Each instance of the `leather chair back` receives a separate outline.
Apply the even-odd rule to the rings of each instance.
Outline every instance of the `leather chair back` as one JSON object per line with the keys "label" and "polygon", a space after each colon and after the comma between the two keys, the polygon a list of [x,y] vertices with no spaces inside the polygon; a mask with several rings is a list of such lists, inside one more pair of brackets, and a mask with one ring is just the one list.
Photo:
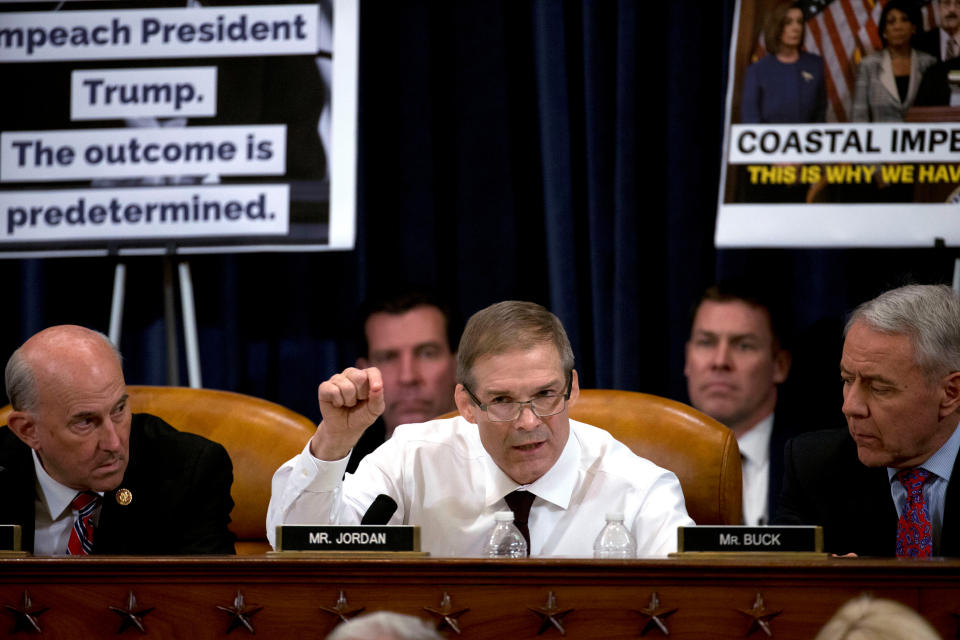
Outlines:
{"label": "leather chair back", "polygon": [[581,389],[579,399],[569,412],[571,418],[605,429],[637,454],[676,474],[682,486],[688,512],[697,524],[739,524],[742,519],[742,484],[740,454],[736,439],[732,431],[712,418],[685,404],[654,395],[630,391],[599,389]]}

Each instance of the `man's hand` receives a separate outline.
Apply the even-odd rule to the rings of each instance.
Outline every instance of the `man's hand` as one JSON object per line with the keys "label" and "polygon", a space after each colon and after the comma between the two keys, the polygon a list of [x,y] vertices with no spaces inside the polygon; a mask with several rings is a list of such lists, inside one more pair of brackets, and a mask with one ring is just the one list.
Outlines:
{"label": "man's hand", "polygon": [[323,419],[310,442],[310,453],[318,459],[330,461],[342,459],[350,452],[364,432],[382,413],[385,407],[381,372],[375,367],[361,370],[351,367],[323,382],[318,389],[318,401]]}

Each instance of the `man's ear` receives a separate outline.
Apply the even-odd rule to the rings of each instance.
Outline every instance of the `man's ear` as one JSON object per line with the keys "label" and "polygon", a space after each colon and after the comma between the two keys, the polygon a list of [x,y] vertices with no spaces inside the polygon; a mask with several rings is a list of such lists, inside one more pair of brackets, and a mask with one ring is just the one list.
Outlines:
{"label": "man's ear", "polygon": [[579,387],[577,371],[574,369],[571,373],[571,392],[566,404],[568,409],[574,405],[579,397],[580,388]]}
{"label": "man's ear", "polygon": [[954,372],[947,375],[941,383],[943,392],[939,410],[939,417],[943,419],[953,413],[960,411],[960,372]]}
{"label": "man's ear", "polygon": [[361,369],[365,369],[370,367],[369,361],[364,357],[358,357],[356,361],[356,368]]}
{"label": "man's ear", "polygon": [[778,349],[774,356],[774,361],[773,382],[776,384],[781,384],[787,379],[792,362],[792,356],[791,352],[785,349]]}
{"label": "man's ear", "polygon": [[455,389],[454,396],[455,403],[461,416],[469,422],[475,424],[477,423],[476,412],[478,408],[469,395],[462,384],[457,384]]}
{"label": "man's ear", "polygon": [[31,415],[27,412],[23,411],[13,411],[8,415],[7,422],[8,428],[28,446],[32,449],[36,449],[39,445],[39,437],[37,431],[37,426]]}

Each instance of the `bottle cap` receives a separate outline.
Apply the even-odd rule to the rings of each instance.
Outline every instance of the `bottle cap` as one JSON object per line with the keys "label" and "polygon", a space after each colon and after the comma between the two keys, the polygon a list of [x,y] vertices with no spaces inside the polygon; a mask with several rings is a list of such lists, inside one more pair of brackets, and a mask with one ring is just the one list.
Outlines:
{"label": "bottle cap", "polygon": [[624,519],[624,512],[608,512],[605,516],[606,521],[610,522],[611,521],[618,521],[622,522]]}
{"label": "bottle cap", "polygon": [[514,519],[514,513],[511,511],[500,511],[495,513],[495,520],[498,522],[506,521],[511,523]]}

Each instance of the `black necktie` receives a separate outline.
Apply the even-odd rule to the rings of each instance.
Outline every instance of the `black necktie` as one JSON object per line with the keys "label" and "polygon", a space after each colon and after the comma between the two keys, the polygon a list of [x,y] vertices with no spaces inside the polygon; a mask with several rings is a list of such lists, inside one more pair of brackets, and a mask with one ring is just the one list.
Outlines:
{"label": "black necktie", "polygon": [[534,494],[524,490],[516,490],[505,496],[505,500],[514,514],[514,522],[527,542],[528,555],[530,554],[531,548],[528,521],[529,514],[532,503],[535,497]]}

